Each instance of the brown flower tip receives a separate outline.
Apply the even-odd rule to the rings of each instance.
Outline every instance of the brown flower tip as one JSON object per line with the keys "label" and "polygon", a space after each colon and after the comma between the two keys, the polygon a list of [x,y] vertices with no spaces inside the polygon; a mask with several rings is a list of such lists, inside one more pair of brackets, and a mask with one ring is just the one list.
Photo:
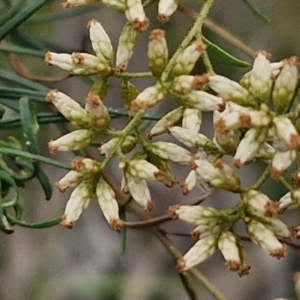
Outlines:
{"label": "brown flower tip", "polygon": [[275,217],[279,212],[279,202],[271,202],[266,203],[266,204],[264,208],[265,208],[265,216],[270,217]]}
{"label": "brown flower tip", "polygon": [[120,63],[114,70],[115,71],[121,73],[125,72],[126,70],[126,65],[124,63]]}
{"label": "brown flower tip", "polygon": [[98,21],[94,18],[92,18],[87,24],[87,29],[89,29],[90,28],[92,24],[97,23],[99,23],[99,21]]}
{"label": "brown flower tip", "polygon": [[214,127],[215,125],[215,130],[221,133],[225,133],[229,130],[226,129],[226,124],[223,118],[221,118],[215,123]]}
{"label": "brown flower tip", "polygon": [[240,269],[241,265],[242,264],[238,261],[234,260],[227,260],[225,264],[226,264],[227,268],[232,271],[238,271]]}
{"label": "brown flower tip", "polygon": [[145,31],[148,27],[149,26],[149,22],[148,18],[143,19],[145,20],[134,19],[131,23],[131,24],[135,30],[136,29],[139,32],[141,32]]}
{"label": "brown flower tip", "polygon": [[154,29],[156,30],[152,30],[149,36],[149,40],[151,41],[153,40],[157,40],[161,39],[165,37],[165,31],[164,31],[160,29]]}
{"label": "brown flower tip", "polygon": [[200,239],[201,233],[199,231],[195,230],[191,232],[191,235],[194,240],[197,241]]}
{"label": "brown flower tip", "polygon": [[152,201],[148,201],[146,207],[145,208],[145,212],[149,213],[150,212],[154,209],[154,203]]}
{"label": "brown flower tip", "polygon": [[291,180],[292,184],[298,187],[300,187],[300,176],[299,178],[298,173],[293,173],[291,176]]}
{"label": "brown flower tip", "polygon": [[283,244],[281,248],[274,249],[276,250],[270,252],[270,254],[271,256],[276,258],[279,259],[285,256],[286,250],[285,244],[284,246]]}
{"label": "brown flower tip", "polygon": [[285,173],[284,172],[275,168],[272,168],[271,172],[271,176],[274,178],[277,178],[283,174],[281,173]]}
{"label": "brown flower tip", "polygon": [[186,264],[184,258],[180,258],[177,262],[176,269],[177,267],[178,272],[182,273],[186,271]]}
{"label": "brown flower tip", "polygon": [[53,95],[59,91],[57,89],[53,89],[49,91],[46,95],[45,100],[51,102],[53,102],[55,98],[55,95]]}
{"label": "brown flower tip", "polygon": [[131,104],[130,108],[131,112],[136,113],[140,112],[145,111],[146,107],[147,109],[146,103],[145,101],[141,101],[138,99],[136,99],[132,101]]}
{"label": "brown flower tip", "polygon": [[202,75],[197,75],[195,76],[191,86],[192,86],[192,89],[197,90],[202,89],[204,85],[208,83],[209,79],[209,78],[208,74],[204,74]]}
{"label": "brown flower tip", "polygon": [[64,193],[67,188],[60,185],[59,182],[55,182],[54,185],[61,193]]}
{"label": "brown flower tip", "polygon": [[98,107],[100,103],[101,100],[99,96],[94,94],[88,94],[88,95],[85,100],[86,103],[92,105],[94,107]]}
{"label": "brown flower tip", "polygon": [[76,65],[82,65],[84,61],[84,57],[81,53],[77,52],[74,52],[72,55],[73,59],[73,63]]}
{"label": "brown flower tip", "polygon": [[83,159],[82,157],[76,157],[72,160],[71,164],[71,168],[76,171],[80,171],[81,170],[84,168]]}
{"label": "brown flower tip", "polygon": [[269,61],[271,57],[271,54],[264,50],[259,50],[256,52],[256,56],[260,55],[258,54],[264,55]]}
{"label": "brown flower tip", "polygon": [[119,219],[113,218],[109,220],[109,225],[111,228],[112,229],[115,231],[120,232],[122,225],[122,221]]}
{"label": "brown flower tip", "polygon": [[52,58],[51,56],[51,52],[49,51],[47,51],[44,57],[44,61],[48,64],[51,65],[50,62]]}
{"label": "brown flower tip", "polygon": [[74,222],[67,221],[65,215],[63,215],[62,218],[62,220],[60,224],[65,227],[69,229],[72,229],[74,226]]}
{"label": "brown flower tip", "polygon": [[235,166],[237,168],[241,168],[243,165],[240,160],[241,159],[233,159],[233,163],[232,161],[233,166]]}
{"label": "brown flower tip", "polygon": [[242,277],[246,275],[249,275],[251,267],[249,266],[248,266],[244,268],[238,272],[239,277]]}
{"label": "brown flower tip", "polygon": [[57,152],[58,151],[58,147],[56,146],[54,146],[52,145],[53,141],[54,140],[50,140],[48,143],[48,147],[50,151],[50,153],[54,153],[53,154]]}
{"label": "brown flower tip", "polygon": [[241,114],[239,118],[239,120],[241,124],[246,126],[250,126],[252,121],[250,116],[246,114]]}
{"label": "brown flower tip", "polygon": [[189,194],[190,192],[188,189],[186,184],[182,184],[181,186],[182,194],[185,195]]}
{"label": "brown flower tip", "polygon": [[156,180],[156,181],[161,182],[165,179],[165,173],[163,171],[159,171],[155,173],[154,172],[154,176]]}
{"label": "brown flower tip", "polygon": [[294,134],[293,133],[290,137],[290,145],[289,149],[292,150],[298,150],[299,146],[299,139],[298,135]]}
{"label": "brown flower tip", "polygon": [[200,41],[194,41],[193,44],[194,46],[195,44],[196,48],[199,52],[203,51],[207,49],[207,45]]}
{"label": "brown flower tip", "polygon": [[157,18],[160,22],[165,23],[169,21],[169,16],[165,14],[158,14]]}
{"label": "brown flower tip", "polygon": [[170,216],[173,220],[178,220],[179,218],[178,214],[176,212],[179,208],[181,206],[177,205],[172,205],[174,206],[169,206],[168,211],[168,212]]}
{"label": "brown flower tip", "polygon": [[215,167],[221,170],[223,169],[224,165],[221,159],[218,159],[214,164]]}

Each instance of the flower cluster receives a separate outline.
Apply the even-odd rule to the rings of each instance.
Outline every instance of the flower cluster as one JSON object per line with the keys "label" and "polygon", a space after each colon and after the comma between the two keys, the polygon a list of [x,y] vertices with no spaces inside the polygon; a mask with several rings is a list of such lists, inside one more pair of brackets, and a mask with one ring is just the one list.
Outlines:
{"label": "flower cluster", "polygon": [[[240,238],[232,229],[237,220],[243,220],[249,238],[256,244],[278,259],[285,255],[285,246],[278,238],[290,238],[292,234],[290,229],[276,216],[290,206],[300,204],[299,182],[300,174],[294,175],[293,183],[296,187],[275,203],[258,190],[260,185],[243,189],[237,169],[260,159],[270,166],[268,174],[277,179],[290,167],[296,158],[300,145],[299,135],[295,125],[300,109],[294,108],[295,113],[290,112],[297,83],[297,59],[293,57],[277,63],[271,63],[265,51],[258,51],[251,70],[243,76],[239,83],[212,72],[200,75],[191,75],[196,63],[208,47],[200,40],[193,41],[170,58],[164,30],[156,29],[150,32],[147,53],[150,72],[157,81],[140,92],[125,75],[122,85],[122,94],[124,106],[132,119],[124,129],[119,131],[112,128],[108,110],[103,103],[109,77],[123,75],[132,54],[139,32],[144,31],[148,25],[141,0],[101,0],[103,4],[124,12],[128,20],[121,33],[114,63],[114,51],[108,36],[100,23],[94,20],[90,21],[88,26],[94,55],[85,53],[61,54],[50,52],[46,54],[45,61],[76,75],[97,75],[98,79],[87,96],[84,108],[77,102],[60,92],[53,90],[48,93],[47,98],[72,124],[80,128],[54,141],[48,142],[51,152],[82,149],[92,144],[99,133],[112,137],[98,148],[100,154],[105,156],[104,160],[79,159],[72,163],[73,169],[55,185],[63,192],[68,186],[74,188],[63,216],[63,225],[71,227],[95,195],[105,217],[112,228],[119,230],[122,223],[118,215],[118,203],[111,187],[100,175],[112,157],[116,156],[120,159],[119,167],[123,172],[121,190],[129,195],[148,213],[155,207],[146,180],[158,181],[172,188],[177,182],[171,166],[175,164],[184,165],[189,173],[181,187],[184,195],[197,188],[210,192],[216,189],[226,190],[240,195],[240,201],[232,208],[223,210],[202,206],[172,206],[169,213],[174,218],[197,225],[192,234],[198,241],[178,262],[179,271],[184,272],[208,258],[217,250],[221,251],[229,269],[237,272],[240,276],[248,274],[250,268],[246,261],[245,251]],[[169,94],[178,105],[157,121],[147,134],[147,141],[141,129],[141,119],[148,109],[162,102]],[[159,20],[167,20],[176,8],[178,1],[159,0]],[[201,133],[202,114],[210,111],[213,116],[213,137]],[[148,141],[164,133],[169,134],[178,142]],[[99,1],[67,0],[64,7],[82,5]],[[129,159],[126,155],[138,145],[140,149]],[[233,157],[231,163],[224,159],[225,155]]]}

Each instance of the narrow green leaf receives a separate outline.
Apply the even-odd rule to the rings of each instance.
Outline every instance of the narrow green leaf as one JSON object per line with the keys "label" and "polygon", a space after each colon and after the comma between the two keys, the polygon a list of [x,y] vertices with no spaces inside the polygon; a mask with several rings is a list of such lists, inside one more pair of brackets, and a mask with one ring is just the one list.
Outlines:
{"label": "narrow green leaf", "polygon": [[62,169],[71,170],[71,169],[70,165],[62,163],[58,161],[43,156],[30,153],[25,151],[8,148],[0,147],[0,153],[15,157],[21,156],[20,157],[26,158],[34,162],[34,161],[38,161],[49,165],[55,166]]}
{"label": "narrow green leaf", "polygon": [[[35,109],[32,103],[28,97],[21,98],[19,103],[20,107],[20,114],[22,127],[23,129],[27,147],[30,153],[39,154],[39,150],[38,145],[36,138],[37,130],[38,130],[38,126]],[[52,187],[49,181],[47,176],[44,171],[40,165],[40,162],[34,162],[35,176],[39,181],[44,191],[47,200],[51,199],[52,193]]]}
{"label": "narrow green leaf", "polygon": [[0,230],[7,234],[11,234],[15,231],[13,229],[7,228],[5,224],[4,223],[4,211],[2,205],[0,205]]}
{"label": "narrow green leaf", "polygon": [[239,59],[227,52],[226,51],[210,41],[206,38],[203,35],[202,37],[203,41],[210,47],[208,48],[212,50],[216,53],[231,63],[237,66],[242,67],[247,67],[251,66],[251,64],[245,61]]}
{"label": "narrow green leaf", "polygon": [[25,222],[13,217],[10,215],[5,211],[4,210],[4,214],[8,220],[11,224],[15,224],[21,226],[21,227],[37,229],[46,228],[52,227],[57,225],[60,224],[61,220],[61,218],[58,218],[44,222],[32,223]]}
{"label": "narrow green leaf", "polygon": [[20,87],[27,88],[31,90],[35,90],[40,91],[47,93],[49,90],[50,89],[40,84],[33,82],[30,80],[24,78],[12,72],[7,71],[3,70],[0,70],[0,79],[8,83],[12,83],[14,86],[15,87]]}
{"label": "narrow green leaf", "polygon": [[[38,124],[42,125],[43,124],[58,123],[62,123],[68,121],[59,113],[43,112],[36,114]],[[0,120],[0,128],[3,129],[16,128],[21,126],[20,116],[16,116],[18,117],[14,117]],[[0,102],[1,104],[1,99]]]}
{"label": "narrow green leaf", "polygon": [[270,19],[258,10],[255,5],[248,0],[244,0],[244,1],[248,6],[254,13],[255,14],[263,21],[267,23],[270,23]]}
{"label": "narrow green leaf", "polygon": [[49,2],[54,1],[52,0],[37,0],[33,1],[27,1],[26,6],[24,4],[21,10],[20,8],[17,13],[8,21],[0,28],[0,40],[1,40],[5,37],[12,31],[20,25],[33,14],[42,7]]}
{"label": "narrow green leaf", "polygon": [[33,50],[29,48],[20,47],[11,45],[0,45],[0,52],[10,53],[21,54],[36,57],[40,58],[44,58],[45,53],[46,52]]}

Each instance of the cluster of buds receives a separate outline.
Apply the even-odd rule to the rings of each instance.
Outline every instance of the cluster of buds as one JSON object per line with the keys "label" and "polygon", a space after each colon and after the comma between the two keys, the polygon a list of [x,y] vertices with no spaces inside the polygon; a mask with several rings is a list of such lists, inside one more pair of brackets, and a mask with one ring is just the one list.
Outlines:
{"label": "cluster of buds", "polygon": [[[66,0],[63,4],[64,8],[87,5],[90,4],[100,2],[106,6],[111,8],[117,11],[124,12],[127,19],[132,24],[134,28],[142,32],[147,29],[149,25],[149,21],[145,14],[142,1],[140,0]],[[159,0],[158,5],[158,19],[162,22],[168,22],[169,18],[177,9],[179,0]]]}
{"label": "cluster of buds", "polygon": [[91,159],[78,157],[71,162],[72,170],[69,172],[54,185],[63,193],[68,188],[74,188],[68,201],[63,215],[61,224],[68,228],[72,228],[82,213],[88,206],[92,199],[96,198],[105,218],[112,229],[119,231],[121,226],[121,221],[119,217],[119,208],[115,194],[111,187],[100,175],[101,170],[100,163]]}
{"label": "cluster of buds", "polygon": [[230,216],[223,213],[211,207],[197,206],[174,206],[169,209],[170,214],[173,219],[179,219],[198,226],[192,231],[192,236],[198,240],[187,253],[182,258],[178,260],[177,267],[180,272],[184,272],[207,259],[211,256],[218,250],[221,252],[226,262],[228,269],[235,271],[241,276],[248,274],[250,268],[246,262],[245,252],[240,240],[230,229],[234,221],[230,219]]}
{"label": "cluster of buds", "polygon": [[[297,81],[297,60],[293,57],[278,63],[273,64],[269,62],[268,55],[262,51],[257,54],[252,70],[245,74],[241,80],[240,84],[219,75],[210,75],[208,86],[220,96],[227,101],[225,110],[221,112],[215,112],[214,120],[215,132],[214,141],[224,150],[229,150],[234,153],[233,164],[237,167],[241,167],[251,162],[258,157],[271,162],[272,166],[271,174],[275,177],[280,176],[292,164],[296,157],[296,153],[299,148],[299,135],[294,125],[288,116],[280,115],[290,106]],[[265,103],[268,99],[271,95],[274,111],[273,113]],[[239,143],[236,142],[236,137],[240,133],[240,129],[247,130],[243,135]]]}
{"label": "cluster of buds", "polygon": [[125,192],[129,192],[133,199],[143,207],[146,212],[149,212],[153,209],[154,205],[152,201],[149,189],[146,182],[146,179],[152,179],[158,181],[163,181],[164,177],[164,173],[160,170],[154,165],[146,160],[138,158],[134,158],[127,162],[124,161],[120,162],[119,167],[123,169],[124,175],[122,181],[122,190]]}
{"label": "cluster of buds", "polygon": [[[195,40],[169,60],[169,52],[164,31],[157,29],[150,33],[147,53],[149,68],[156,82],[140,92],[127,78],[123,80],[122,91],[124,105],[131,117],[140,117],[148,109],[162,102],[169,93],[178,105],[160,119],[148,133],[148,139],[167,132],[185,147],[166,141],[145,142],[138,129],[129,126],[130,132],[124,131],[116,133],[113,138],[100,146],[98,151],[109,160],[115,154],[122,158],[119,167],[123,172],[121,190],[128,194],[148,213],[154,208],[147,180],[160,181],[170,188],[177,183],[170,165],[172,163],[185,165],[190,171],[182,187],[183,195],[197,188],[207,191],[221,189],[242,195],[241,200],[234,208],[221,211],[211,207],[197,206],[172,206],[169,213],[173,218],[197,225],[192,233],[197,242],[178,262],[178,270],[183,273],[220,250],[226,262],[227,267],[242,276],[248,273],[250,268],[246,261],[245,252],[240,239],[232,230],[234,223],[240,219],[244,221],[249,238],[256,244],[278,259],[285,255],[285,247],[277,238],[291,238],[291,232],[285,224],[276,218],[278,213],[291,206],[300,204],[299,173],[294,179],[296,187],[276,202],[271,201],[267,196],[254,189],[242,189],[240,177],[233,167],[240,168],[258,158],[270,164],[272,177],[279,177],[288,169],[296,158],[300,145],[300,139],[294,120],[287,111],[292,102],[297,82],[297,59],[293,57],[278,63],[270,63],[268,54],[263,51],[258,52],[251,70],[243,76],[239,83],[217,74],[192,75],[191,73],[207,46],[201,41]],[[109,77],[126,70],[139,34],[147,28],[149,23],[141,0],[101,0],[104,4],[125,13],[128,22],[124,27],[120,36],[116,56],[115,69],[113,65],[114,52],[110,39],[99,22],[92,20],[88,26],[94,55],[85,53],[61,54],[47,52],[45,59],[48,64],[55,65],[73,74],[102,76],[99,87],[93,86],[87,97],[85,107],[57,90],[50,91],[46,99],[54,104],[64,117],[74,125],[80,128],[54,141],[48,142],[51,152],[81,149],[91,144],[99,132],[109,133],[110,116],[102,100]],[[111,187],[101,176],[101,163],[88,159],[79,159],[72,162],[72,170],[55,184],[62,193],[69,187],[74,188],[65,210],[62,224],[70,228],[95,196],[109,225],[118,231],[122,223],[119,218],[117,201]],[[177,8],[178,0],[159,0],[159,19],[165,22]],[[200,132],[203,112],[213,112],[214,133],[212,139]],[[99,1],[67,0],[64,5],[68,7],[93,3]],[[143,152],[136,153],[131,159],[124,158],[139,142]],[[232,166],[223,159],[224,154],[232,156]],[[268,99],[272,100],[271,106],[267,106]]]}

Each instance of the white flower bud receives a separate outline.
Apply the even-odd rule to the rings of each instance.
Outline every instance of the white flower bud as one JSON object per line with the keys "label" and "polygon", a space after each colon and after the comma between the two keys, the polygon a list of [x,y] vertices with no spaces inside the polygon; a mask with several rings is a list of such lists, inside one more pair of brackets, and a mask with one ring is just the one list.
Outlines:
{"label": "white flower bud", "polygon": [[180,94],[186,94],[192,91],[193,90],[198,90],[202,88],[208,81],[208,76],[205,74],[200,76],[198,75],[195,76],[191,75],[181,75],[174,78],[172,84],[172,90]]}
{"label": "white flower bud", "polygon": [[135,29],[133,27],[130,23],[127,23],[123,28],[119,38],[116,56],[116,67],[118,71],[122,72],[126,70],[128,62],[132,56],[134,47],[135,47],[138,36],[138,31]]}
{"label": "white flower bud", "polygon": [[170,133],[179,141],[188,147],[195,147],[199,149],[203,148],[208,150],[216,149],[216,147],[209,138],[202,134],[177,126],[173,126],[173,127],[169,129]]}
{"label": "white flower bud", "polygon": [[283,116],[280,116],[273,118],[273,122],[275,133],[279,140],[281,140],[285,142],[288,147],[289,150],[296,150],[298,149],[300,144],[298,132],[297,131],[291,120]]}
{"label": "white flower bud", "polygon": [[71,163],[71,166],[73,170],[82,174],[85,176],[90,176],[90,177],[100,172],[101,170],[100,164],[98,161],[88,158],[81,157],[77,157],[73,159]]}
{"label": "white flower bud", "polygon": [[147,29],[149,25],[149,21],[145,14],[141,0],[126,0],[126,6],[125,15],[127,19],[137,31],[141,32],[146,30]]}
{"label": "white flower bud", "polygon": [[112,63],[113,55],[113,50],[111,42],[109,37],[102,26],[100,22],[99,22],[94,19],[93,19],[88,23],[87,27],[89,28],[90,39],[92,44],[92,47],[97,57],[101,59],[102,60],[106,60],[110,64]]}
{"label": "white flower bud", "polygon": [[198,206],[180,205],[182,206],[175,205],[177,206],[171,206],[169,209],[169,213],[173,219],[179,219],[186,222],[194,224],[198,226],[203,225],[208,225],[217,224],[221,222],[222,222],[222,215],[220,211],[212,207]]}
{"label": "white flower bud", "polygon": [[86,101],[85,110],[88,112],[89,120],[90,118],[89,125],[90,128],[105,129],[109,126],[110,122],[110,116],[108,110],[98,95],[93,94],[89,94],[85,100]]}
{"label": "white flower bud", "polygon": [[298,188],[297,188],[290,191],[283,196],[279,199],[279,208],[284,210],[288,208],[292,208],[296,207],[300,205],[300,189]]}
{"label": "white flower bud", "polygon": [[191,107],[192,108],[197,109],[201,111],[212,111],[216,110],[223,111],[225,107],[225,102],[223,98],[208,93],[200,90],[201,91],[199,91],[194,90],[189,93],[181,96],[179,99],[182,105]]}
{"label": "white flower bud", "polygon": [[[98,149],[98,150],[102,156],[103,155],[107,156],[110,152],[117,144],[119,140],[119,138],[112,138],[112,139],[100,146]],[[136,144],[136,138],[132,136],[126,136],[125,140],[124,141],[121,146],[122,152],[124,153],[128,153],[133,149]]]}
{"label": "white flower bud", "polygon": [[115,194],[110,185],[102,178],[100,178],[97,183],[96,190],[96,194],[98,203],[103,213],[103,214],[109,225],[113,230],[119,231],[121,226],[121,221],[119,217],[119,209]]}
{"label": "white flower bud", "polygon": [[172,187],[177,184],[177,182],[175,178],[175,176],[168,161],[164,160],[153,154],[152,153],[149,157],[149,161],[153,164],[157,166],[159,170],[161,170],[164,174],[164,175],[161,182],[168,187]]}
{"label": "white flower bud", "polygon": [[281,221],[278,219],[270,217],[265,217],[261,219],[260,222],[270,230],[273,232],[276,237],[286,238],[290,238],[291,236],[291,232],[286,224]]}
{"label": "white flower bud", "polygon": [[[85,75],[90,75],[95,74],[103,76],[107,75],[111,73],[112,69],[109,63],[104,59],[91,54],[85,53],[74,52],[72,55],[73,62],[75,66],[75,71],[73,71],[74,74]],[[80,70],[84,70],[82,74]],[[78,73],[76,70],[79,70]]]}
{"label": "white flower bud", "polygon": [[223,76],[217,75],[210,75],[209,78],[209,86],[224,99],[227,101],[231,101],[240,105],[245,106],[249,105],[251,106],[255,104],[249,92],[239,84],[238,83],[227,78]]}
{"label": "white flower bud", "polygon": [[238,238],[235,234],[230,231],[225,231],[220,234],[218,242],[218,247],[222,254],[226,262],[228,269],[239,272],[240,276],[248,274],[250,268],[247,264],[245,260],[245,254],[241,244]]}
{"label": "white flower bud", "polygon": [[272,217],[277,215],[279,206],[278,202],[274,202],[270,200],[267,196],[255,190],[251,189],[249,190],[248,190],[242,194],[242,199],[243,201],[246,205],[247,212],[254,215],[265,216],[267,216]]}
{"label": "white flower bud", "polygon": [[67,188],[72,187],[70,188],[75,187],[85,178],[83,174],[79,172],[72,170],[71,170],[62,178],[57,182],[54,184],[58,189],[60,192],[64,192]]}
{"label": "white flower bud", "polygon": [[279,259],[285,256],[285,250],[286,252],[285,246],[278,241],[273,232],[264,225],[256,220],[250,219],[247,218],[246,222],[246,226],[247,232],[252,241],[259,246],[265,250],[269,252],[270,255]]}
{"label": "white flower bud", "polygon": [[66,227],[68,228],[72,228],[73,227],[75,222],[77,221],[81,214],[87,207],[94,196],[94,185],[93,180],[89,180],[91,181],[83,181],[75,188],[70,197],[67,203],[61,224]]}
{"label": "white flower bud", "polygon": [[213,164],[204,159],[197,159],[194,161],[197,166],[196,170],[199,175],[207,182],[211,185],[215,187],[230,191],[237,192],[240,190],[240,179],[238,175],[232,170],[232,168],[225,164],[220,160],[218,160]]}
{"label": "white flower bud", "polygon": [[268,126],[270,124],[271,120],[270,114],[266,106],[262,105],[261,110],[254,110],[250,109],[238,111],[233,111],[225,115],[220,117],[215,123],[215,129],[220,132],[223,133],[231,129],[246,128],[259,128]]}
{"label": "white flower bud", "polygon": [[176,11],[178,4],[179,0],[159,0],[158,7],[158,19],[162,22],[166,22],[168,21],[170,16]]}
{"label": "white flower bud", "polygon": [[254,159],[258,151],[261,147],[265,140],[267,136],[267,129],[264,129],[250,128],[246,133],[243,138],[240,142],[237,149],[233,160],[233,164],[234,166],[239,168],[246,164]]}
{"label": "white flower bud", "polygon": [[162,181],[164,176],[163,172],[159,170],[156,166],[145,160],[141,159],[133,159],[129,161],[125,163],[126,162],[120,162],[119,167],[119,168],[124,169],[125,169],[126,172],[130,173],[131,176],[136,177],[142,179],[153,179],[158,181]]}
{"label": "white flower bud", "polygon": [[83,149],[84,148],[91,144],[97,134],[93,131],[84,129],[79,129],[81,130],[76,130],[69,133],[55,140],[50,140],[48,144],[48,146],[50,150],[50,152],[54,153],[58,151],[67,151]]}
{"label": "white flower bud", "polygon": [[145,89],[140,93],[138,95],[136,99],[131,102],[131,106],[130,108],[131,114],[134,114],[138,112],[144,112],[146,109],[154,106],[160,102],[165,98],[166,94],[166,90],[158,83],[153,86],[151,86]]}
{"label": "white flower bud", "polygon": [[271,88],[272,84],[271,73],[271,68],[270,63],[268,57],[269,55],[264,51],[259,51],[254,61],[253,67],[250,73],[249,80],[249,84],[248,89],[258,103],[262,103],[266,101],[269,95]]}
{"label": "white flower bud", "polygon": [[289,106],[291,102],[297,83],[298,72],[297,67],[298,61],[296,57],[292,57],[283,62],[283,66],[275,82],[272,95],[272,99],[274,104],[274,109],[278,114],[282,114]]}
{"label": "white flower bud", "polygon": [[166,160],[181,164],[187,164],[191,163],[192,159],[192,154],[187,150],[175,144],[167,142],[160,141],[151,144],[148,150],[159,157]]}
{"label": "white flower bud", "polygon": [[149,65],[151,71],[154,76],[159,77],[160,77],[164,70],[167,64],[168,60],[168,48],[165,37],[165,33],[164,31],[159,29],[154,29],[156,30],[151,31],[149,38],[148,49],[147,53]]}
{"label": "white flower bud", "polygon": [[76,125],[81,127],[85,127],[89,124],[90,120],[87,111],[83,108],[82,108],[80,104],[65,94],[56,90],[51,90],[47,93],[46,98],[46,100],[50,102],[55,105],[55,106],[64,117],[71,122]]}
{"label": "white flower bud", "polygon": [[271,175],[276,178],[277,177],[279,176],[287,170],[296,158],[297,152],[296,150],[288,151],[290,150],[282,152],[279,151],[274,154],[272,161],[272,166]]}
{"label": "white flower bud", "polygon": [[151,197],[149,189],[145,180],[138,177],[133,177],[130,173],[126,172],[124,172],[124,176],[126,185],[126,187],[134,200],[140,205],[143,207],[146,212],[149,212],[153,210],[154,206],[153,202],[151,201]]}
{"label": "white flower bud", "polygon": [[205,44],[199,41],[195,41],[181,52],[174,63],[173,67],[171,71],[171,75],[174,77],[181,75],[189,74],[193,69],[201,54],[206,48]]}
{"label": "white flower bud", "polygon": [[183,107],[179,107],[173,110],[172,110],[164,116],[155,124],[147,135],[148,139],[152,139],[152,137],[166,132],[169,131],[169,128],[177,124],[182,120],[184,108]]}
{"label": "white flower bud", "polygon": [[186,178],[184,184],[181,185],[182,192],[185,196],[186,195],[194,189],[196,188],[200,188],[203,192],[207,193],[212,191],[214,189],[195,171],[197,170],[191,170],[187,177]]}
{"label": "white flower bud", "polygon": [[183,112],[182,125],[182,127],[188,129],[192,131],[197,132],[199,131],[202,123],[202,112],[199,110],[191,108],[185,108]]}
{"label": "white flower bud", "polygon": [[185,254],[183,258],[179,259],[177,263],[177,267],[179,272],[183,272],[206,260],[208,258],[217,250],[217,243],[218,235],[209,235],[200,240],[194,244],[190,250]]}

